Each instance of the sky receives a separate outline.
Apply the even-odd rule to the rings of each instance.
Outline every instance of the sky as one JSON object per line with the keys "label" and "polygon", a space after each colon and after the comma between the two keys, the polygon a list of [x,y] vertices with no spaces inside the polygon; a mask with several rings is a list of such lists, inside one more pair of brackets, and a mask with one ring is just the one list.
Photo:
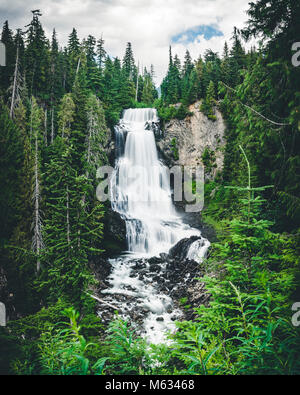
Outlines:
{"label": "sky", "polygon": [[186,49],[190,51],[192,58],[196,59],[209,48],[222,55],[225,40],[230,44],[233,27],[242,28],[247,20],[246,12],[250,0],[25,0],[0,0],[0,14],[2,23],[8,19],[11,29],[24,28],[31,20],[31,10],[40,9],[42,14],[40,19],[49,39],[55,27],[60,45],[66,45],[72,27],[76,27],[80,40],[90,34],[99,39],[102,35],[105,42],[105,48],[110,56],[123,58],[127,41],[131,42],[136,62],[149,68],[152,62],[156,76],[156,85],[160,84],[167,70],[169,57],[169,45],[171,45],[173,55],[177,54],[183,60]]}

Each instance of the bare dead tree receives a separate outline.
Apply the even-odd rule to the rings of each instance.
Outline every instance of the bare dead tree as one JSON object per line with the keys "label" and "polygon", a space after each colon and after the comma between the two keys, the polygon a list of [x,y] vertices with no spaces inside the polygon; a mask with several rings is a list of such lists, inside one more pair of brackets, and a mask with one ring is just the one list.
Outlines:
{"label": "bare dead tree", "polygon": [[20,100],[20,95],[22,84],[22,78],[19,69],[19,46],[17,42],[17,45],[16,58],[15,65],[13,79],[12,86],[8,89],[12,91],[11,97],[10,114],[10,118],[13,118],[14,114],[14,111],[18,104]]}

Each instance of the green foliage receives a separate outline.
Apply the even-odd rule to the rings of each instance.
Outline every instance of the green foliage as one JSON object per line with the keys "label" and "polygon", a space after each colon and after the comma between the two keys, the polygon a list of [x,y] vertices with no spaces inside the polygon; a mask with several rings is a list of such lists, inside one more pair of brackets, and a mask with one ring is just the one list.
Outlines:
{"label": "green foliage", "polygon": [[116,320],[111,322],[107,331],[106,346],[107,357],[109,361],[108,372],[116,374],[150,374],[150,358],[148,354],[146,341],[141,338],[136,336],[127,321],[126,322],[118,318]]}
{"label": "green foliage", "polygon": [[[179,358],[183,360],[189,371],[202,374],[206,372],[221,374],[297,374],[300,367],[296,356],[299,351],[299,330],[290,324],[290,300],[297,290],[297,279],[299,275],[299,262],[297,250],[293,249],[291,242],[288,237],[274,233],[270,230],[272,222],[261,218],[263,206],[267,202],[254,194],[264,192],[267,187],[255,188],[251,187],[251,172],[250,165],[243,149],[241,149],[248,166],[248,187],[233,187],[233,190],[243,196],[239,198],[239,208],[232,219],[223,219],[218,234],[220,241],[214,244],[210,257],[207,261],[207,275],[200,280],[205,282],[207,291],[211,295],[209,307],[201,306],[196,309],[198,315],[197,324],[188,322],[179,325],[180,331],[175,337],[179,343]],[[193,338],[194,347],[189,347]],[[200,362],[207,361],[208,367]]]}
{"label": "green foliage", "polygon": [[106,361],[103,357],[92,364],[90,360],[87,356],[88,349],[96,347],[96,344],[88,343],[84,337],[80,333],[80,327],[78,324],[79,313],[72,308],[64,309],[65,316],[69,318],[70,322],[68,327],[65,329],[55,329],[55,327],[51,327],[46,331],[42,333],[38,343],[39,351],[38,362],[40,374],[55,375],[85,375],[92,374],[101,375]]}
{"label": "green foliage", "polygon": [[173,138],[171,141],[171,151],[172,149],[174,159],[177,160],[179,159],[178,149],[177,146],[177,142],[176,138]]}
{"label": "green foliage", "polygon": [[172,119],[177,119],[182,120],[186,118],[187,116],[191,116],[192,114],[189,110],[185,105],[181,104],[177,107],[173,106],[174,105],[166,106],[165,107],[165,103],[161,100],[163,99],[156,99],[153,104],[156,109],[157,109],[159,118],[164,123],[169,121]]}
{"label": "green foliage", "polygon": [[215,121],[216,119],[216,115],[215,117],[214,112],[215,98],[214,100],[215,93],[215,89],[213,81],[210,81],[210,82],[207,89],[206,96],[201,105],[201,110],[210,120]]}
{"label": "green foliage", "polygon": [[217,167],[216,163],[216,159],[215,152],[208,147],[205,147],[201,157],[203,165],[204,165],[206,174],[210,174],[211,173],[213,169]]}
{"label": "green foliage", "polygon": [[[7,347],[7,353],[1,361],[6,373],[15,374],[85,374],[89,373],[96,374],[101,374],[103,369],[104,361],[101,357],[100,348],[94,341],[99,335],[99,331],[102,331],[102,326],[99,319],[93,315],[85,311],[78,324],[79,314],[72,308],[68,307],[66,302],[59,300],[56,304],[47,309],[44,308],[37,313],[29,316],[25,318],[9,322],[6,330],[4,327],[0,342],[4,340],[3,347]],[[88,343],[86,338],[91,339]]]}

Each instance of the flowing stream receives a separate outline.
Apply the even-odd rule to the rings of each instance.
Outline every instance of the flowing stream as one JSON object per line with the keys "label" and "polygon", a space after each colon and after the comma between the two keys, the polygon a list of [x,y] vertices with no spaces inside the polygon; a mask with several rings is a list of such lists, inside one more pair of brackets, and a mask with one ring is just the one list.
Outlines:
{"label": "flowing stream", "polygon": [[[111,180],[112,208],[126,221],[126,228],[128,251],[117,258],[109,261],[112,266],[112,270],[108,279],[110,287],[102,292],[106,295],[108,302],[117,306],[124,317],[131,317],[133,310],[140,309],[144,312],[143,327],[143,333],[149,342],[156,343],[164,341],[164,334],[166,330],[174,328],[174,320],[182,316],[182,312],[174,306],[173,302],[169,296],[157,290],[157,276],[152,271],[148,259],[169,251],[179,240],[193,236],[200,237],[190,247],[186,258],[200,261],[204,257],[210,243],[201,237],[201,231],[183,223],[173,204],[169,179],[167,169],[158,157],[152,125],[158,122],[156,109],[129,109],[124,111],[123,117],[115,128],[116,144],[116,161],[115,170]],[[160,264],[160,276],[164,269],[164,264]]]}

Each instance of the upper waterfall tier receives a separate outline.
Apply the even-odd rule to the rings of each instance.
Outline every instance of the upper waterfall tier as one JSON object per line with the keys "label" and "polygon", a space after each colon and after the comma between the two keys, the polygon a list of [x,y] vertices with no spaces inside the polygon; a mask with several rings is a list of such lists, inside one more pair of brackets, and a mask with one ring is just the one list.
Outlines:
{"label": "upper waterfall tier", "polygon": [[149,122],[153,122],[158,121],[157,110],[152,108],[143,108],[139,109],[128,109],[124,111],[122,121],[129,122],[143,122],[141,123]]}

